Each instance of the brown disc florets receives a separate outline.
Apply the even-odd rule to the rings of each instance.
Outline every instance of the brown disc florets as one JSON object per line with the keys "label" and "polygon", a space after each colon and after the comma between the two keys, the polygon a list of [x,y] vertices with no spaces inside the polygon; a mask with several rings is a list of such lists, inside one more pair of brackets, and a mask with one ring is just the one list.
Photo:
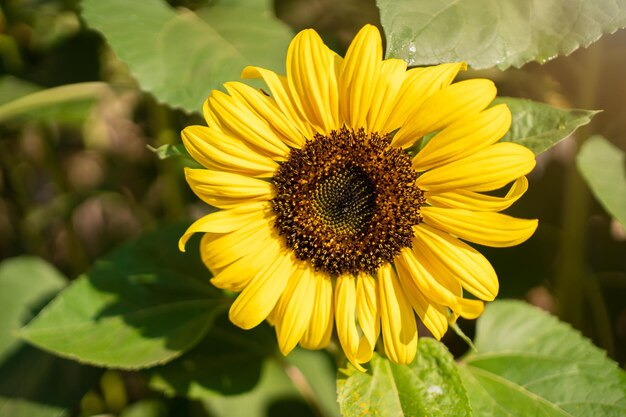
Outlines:
{"label": "brown disc florets", "polygon": [[276,194],[271,203],[276,217],[275,227],[297,258],[310,261],[314,268],[335,276],[348,273],[368,272],[373,273],[385,262],[391,262],[403,247],[410,247],[413,236],[412,227],[421,221],[420,207],[424,202],[423,192],[416,186],[417,173],[412,169],[410,157],[404,150],[391,147],[391,141],[388,135],[366,134],[363,129],[356,132],[343,128],[326,136],[317,135],[301,149],[293,149],[286,161],[281,164],[273,178]]}

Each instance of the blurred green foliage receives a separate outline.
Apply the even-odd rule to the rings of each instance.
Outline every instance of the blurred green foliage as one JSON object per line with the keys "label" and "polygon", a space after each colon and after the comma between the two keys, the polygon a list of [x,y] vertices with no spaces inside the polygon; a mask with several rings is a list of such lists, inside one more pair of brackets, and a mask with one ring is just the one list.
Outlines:
{"label": "blurred green foliage", "polygon": [[[252,415],[248,405],[256,404],[258,416],[335,415],[333,361],[327,353],[297,352],[284,363],[274,359],[275,348],[267,328],[260,328],[258,338],[267,337],[270,350],[260,369],[252,369],[261,382],[234,406],[235,397],[217,396],[208,391],[223,392],[238,381],[218,372],[216,378],[185,380],[180,375],[214,368],[198,350],[214,339],[206,339],[175,362],[144,372],[119,371],[112,374],[66,360],[18,342],[11,333],[29,321],[53,294],[65,285],[63,275],[79,286],[88,279],[76,277],[101,271],[95,262],[108,252],[165,222],[187,221],[206,211],[184,184],[182,169],[188,160],[171,156],[180,151],[178,133],[185,125],[203,123],[199,115],[173,109],[201,110],[192,104],[217,82],[188,74],[189,91],[169,93],[167,85],[154,89],[144,84],[141,76],[157,66],[175,64],[185,70],[184,56],[153,62],[147,69],[135,67],[154,57],[154,45],[146,45],[143,57],[127,57],[116,49],[124,34],[110,35],[110,47],[102,35],[88,28],[80,13],[81,3],[74,0],[5,0],[0,3],[0,108],[6,111],[0,121],[0,260],[26,255],[46,260],[62,273],[52,272],[36,260],[24,267],[37,269],[12,274],[20,282],[5,281],[2,274],[16,259],[0,263],[0,297],[8,295],[17,307],[9,312],[10,302],[2,303],[2,318],[12,318],[0,341],[12,346],[0,367],[0,416],[92,415],[105,412],[126,417]],[[520,69],[468,71],[462,77],[486,76],[496,81],[500,95],[536,100],[558,108],[603,109],[587,126],[539,157],[527,195],[508,211],[515,216],[540,219],[540,226],[533,238],[519,247],[504,249],[480,248],[499,273],[502,297],[522,299],[560,316],[588,336],[623,367],[626,358],[626,231],[609,213],[623,213],[623,207],[614,207],[592,194],[575,164],[577,149],[590,135],[600,134],[616,148],[626,151],[626,83],[622,80],[626,60],[626,32],[603,37],[599,42],[541,65],[531,62]],[[279,24],[283,43],[290,33],[308,27],[316,28],[330,47],[342,54],[358,29],[368,21],[382,27],[375,1],[278,0],[264,5],[265,21]],[[283,371],[305,373],[321,405],[314,403],[294,387]],[[224,5],[216,0],[171,0],[169,5],[210,15],[210,7]],[[109,22],[101,9],[88,18],[99,31],[120,30],[130,23]],[[460,357],[468,346],[451,331],[443,340],[455,357]],[[211,47],[206,46],[195,51],[179,50],[207,59]],[[142,41],[150,40],[150,27],[136,27]],[[180,13],[153,0],[170,18]],[[461,328],[473,336],[474,322],[461,322]],[[111,7],[108,1],[90,1],[90,6]],[[176,253],[175,239],[171,245],[162,256]],[[62,394],[52,390],[67,380]],[[26,279],[34,291],[23,291]],[[182,97],[188,101],[161,104]],[[234,6],[246,8],[247,4],[240,0]],[[146,145],[161,150],[156,155]],[[156,98],[140,90],[154,91]],[[210,331],[219,333],[219,324]]]}

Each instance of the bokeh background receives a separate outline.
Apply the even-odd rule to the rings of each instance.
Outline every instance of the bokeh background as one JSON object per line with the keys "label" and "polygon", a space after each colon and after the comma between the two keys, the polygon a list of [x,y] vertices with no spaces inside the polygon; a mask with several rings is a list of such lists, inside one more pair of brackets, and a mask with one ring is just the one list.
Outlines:
{"label": "bokeh background", "polygon": [[[60,97],[54,105],[24,112],[0,122],[0,260],[26,254],[44,258],[70,278],[77,277],[102,255],[162,223],[188,221],[203,214],[206,208],[189,190],[184,181],[182,168],[185,162],[175,158],[161,160],[151,149],[167,144],[179,144],[179,131],[188,124],[203,123],[197,116],[170,109],[142,91],[100,35],[86,27],[79,15],[79,2],[72,0],[1,0],[0,7],[0,105],[38,90],[75,83],[102,81],[68,99]],[[626,31],[620,31],[566,57],[559,57],[542,65],[531,62],[520,69],[469,71],[461,77],[485,76],[496,81],[500,95],[528,98],[563,108],[602,109],[592,122],[538,158],[537,167],[530,176],[530,190],[509,212],[515,216],[540,219],[540,228],[529,241],[517,247],[504,249],[481,249],[493,263],[501,279],[501,297],[524,299],[557,315],[584,333],[623,366],[626,361],[626,232],[597,202],[576,170],[574,160],[579,143],[590,134],[601,134],[626,151]],[[275,0],[275,14],[295,31],[312,26],[335,51],[342,53],[363,23],[381,24],[374,0]],[[130,399],[159,395],[150,392],[129,372],[109,378],[119,378]],[[206,411],[186,400],[169,399],[166,405],[170,411],[202,416]],[[452,331],[444,341],[457,356],[468,348]],[[192,9],[207,5],[207,0],[170,0],[170,5]],[[471,336],[474,324],[463,322],[462,326]],[[169,250],[176,251],[176,241]]]}

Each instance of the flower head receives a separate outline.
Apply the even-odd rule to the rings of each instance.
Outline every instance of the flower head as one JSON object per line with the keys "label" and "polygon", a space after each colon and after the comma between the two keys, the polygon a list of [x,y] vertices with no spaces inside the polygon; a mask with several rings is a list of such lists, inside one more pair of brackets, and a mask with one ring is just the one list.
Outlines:
{"label": "flower head", "polygon": [[[474,318],[480,315],[485,301],[492,301],[498,292],[498,280],[490,263],[465,241],[495,247],[513,246],[531,237],[538,223],[497,213],[513,204],[527,189],[526,174],[535,167],[534,154],[518,144],[497,142],[509,129],[512,115],[504,104],[489,107],[497,91],[492,82],[481,78],[451,83],[464,64],[456,63],[407,70],[406,62],[396,59],[382,60],[382,43],[377,28],[367,25],[357,34],[343,59],[325,46],[315,31],[306,29],[297,35],[287,51],[286,77],[259,67],[244,68],[243,78],[262,78],[270,94],[238,82],[225,83],[226,92],[213,91],[203,108],[208,126],[188,126],[181,135],[188,152],[207,169],[185,169],[187,181],[201,199],[220,210],[196,221],[180,240],[181,250],[192,233],[202,232],[201,257],[213,274],[213,285],[240,293],[228,313],[233,324],[249,329],[267,319],[275,327],[280,349],[285,355],[297,345],[317,350],[329,344],[334,327],[347,358],[358,368],[369,360],[381,332],[386,355],[396,363],[411,363],[417,348],[416,315],[437,339],[457,317]],[[504,197],[482,194],[512,184]]]}

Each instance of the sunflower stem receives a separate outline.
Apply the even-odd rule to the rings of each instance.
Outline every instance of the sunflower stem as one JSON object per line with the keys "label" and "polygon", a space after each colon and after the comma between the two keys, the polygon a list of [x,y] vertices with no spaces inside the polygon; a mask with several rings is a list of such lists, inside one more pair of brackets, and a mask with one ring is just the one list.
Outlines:
{"label": "sunflower stem", "polygon": [[449,325],[458,336],[467,344],[470,349],[472,353],[477,353],[478,351],[470,337],[466,335],[456,322],[454,322]]}
{"label": "sunflower stem", "polygon": [[[585,304],[589,301],[587,291],[589,286],[588,279],[588,266],[586,260],[586,227],[591,199],[589,190],[584,180],[579,173],[573,157],[567,167],[566,188],[561,239],[560,245],[561,249],[560,260],[555,277],[555,290],[560,302],[560,317],[582,331],[586,330],[586,324]],[[577,105],[583,108],[596,108],[598,86],[600,79],[600,64],[602,56],[602,43],[597,43],[587,51],[578,77],[581,88]],[[578,131],[575,139],[579,149],[582,144],[593,132],[593,121]],[[596,308],[604,308],[604,305],[600,306],[596,305]]]}
{"label": "sunflower stem", "polygon": [[317,417],[327,417],[327,416],[315,392],[306,377],[298,367],[288,362],[283,358],[278,357],[277,359],[286,374],[300,393],[309,407]]}

